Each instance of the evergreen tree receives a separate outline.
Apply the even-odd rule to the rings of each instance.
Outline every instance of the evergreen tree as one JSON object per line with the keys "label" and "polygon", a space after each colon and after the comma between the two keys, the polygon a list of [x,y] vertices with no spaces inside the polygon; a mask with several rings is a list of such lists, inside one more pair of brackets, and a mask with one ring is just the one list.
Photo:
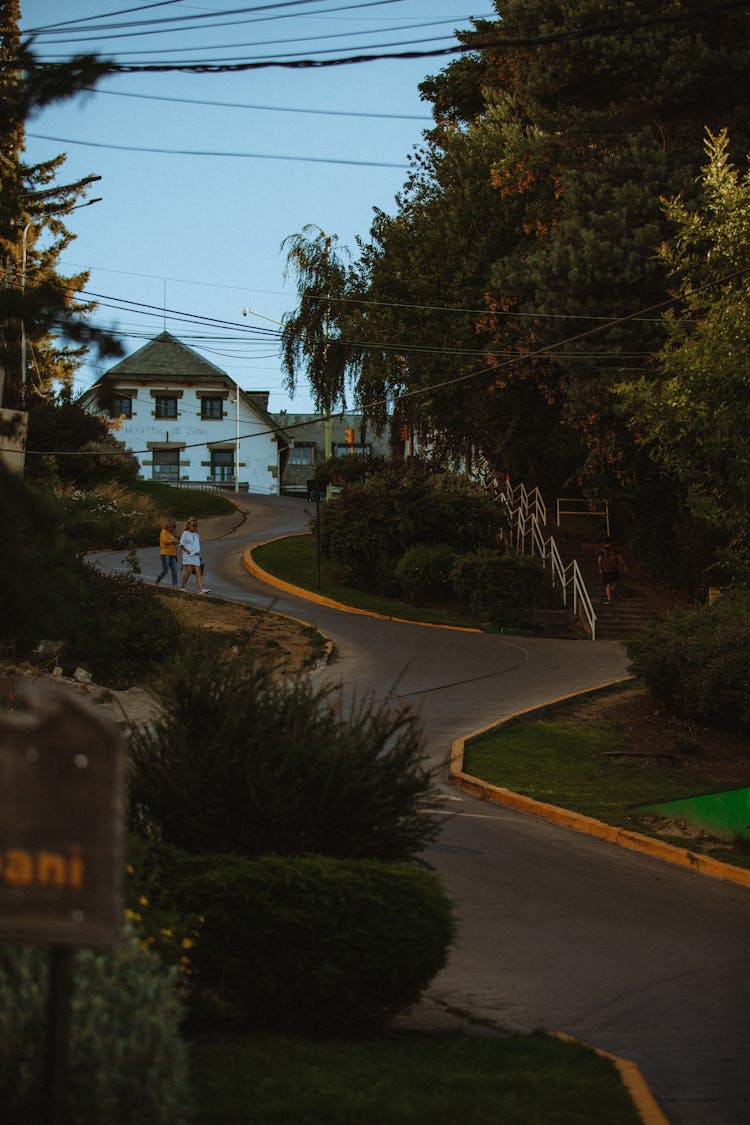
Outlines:
{"label": "evergreen tree", "polygon": [[[80,317],[93,306],[76,301],[74,293],[85,285],[87,273],[65,278],[55,270],[59,256],[74,237],[64,225],[64,217],[80,205],[95,175],[65,185],[54,182],[65,159],[64,155],[33,166],[23,160],[25,125],[28,115],[38,108],[69,96],[93,82],[108,66],[89,56],[80,56],[65,64],[40,65],[19,34],[19,0],[0,0],[0,239],[0,324],[0,362],[6,371],[3,405],[11,407],[27,406],[34,397],[49,394],[54,380],[69,386],[86,343],[95,342],[106,354],[119,354],[119,346],[105,334],[89,328]],[[52,238],[41,245],[40,236],[44,231]]]}

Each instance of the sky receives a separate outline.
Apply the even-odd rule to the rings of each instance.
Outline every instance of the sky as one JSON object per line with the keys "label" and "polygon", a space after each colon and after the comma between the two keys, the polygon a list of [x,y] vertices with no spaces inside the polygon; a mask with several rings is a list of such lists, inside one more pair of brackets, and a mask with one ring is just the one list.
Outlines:
{"label": "sky", "polygon": [[[284,240],[311,224],[337,237],[339,254],[357,253],[356,237],[367,240],[375,207],[392,214],[408,171],[408,157],[431,124],[430,105],[419,98],[419,82],[448,65],[454,54],[323,67],[250,69],[231,73],[135,72],[106,76],[94,90],[43,110],[27,120],[25,161],[33,164],[66,153],[59,183],[99,174],[87,196],[102,201],[69,214],[65,225],[78,236],[60,258],[59,272],[91,271],[85,293],[98,295],[94,323],[116,330],[128,356],[165,328],[229,374],[245,390],[268,390],[270,411],[311,412],[315,407],[303,377],[292,400],[286,388],[276,337],[282,318],[297,307],[296,276],[284,277]],[[86,50],[126,64],[236,63],[264,59],[326,59],[409,51],[436,51],[456,45],[455,30],[471,28],[470,18],[494,17],[489,0],[374,0],[344,5],[336,0],[304,0],[246,5],[237,0],[143,2],[118,0],[21,0],[23,33],[35,32],[33,48],[42,60],[59,61]],[[77,374],[76,392],[88,388],[114,361],[91,359]]]}

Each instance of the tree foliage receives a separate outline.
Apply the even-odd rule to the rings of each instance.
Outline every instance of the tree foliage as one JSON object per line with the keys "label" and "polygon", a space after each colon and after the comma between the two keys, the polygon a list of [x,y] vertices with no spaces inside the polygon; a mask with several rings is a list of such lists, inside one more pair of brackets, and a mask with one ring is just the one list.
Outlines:
{"label": "tree foliage", "polygon": [[750,577],[750,568],[744,560],[750,548],[750,220],[750,172],[740,173],[730,160],[728,133],[724,129],[717,137],[709,134],[706,145],[707,163],[700,177],[701,196],[697,206],[678,196],[665,202],[665,212],[673,227],[672,237],[663,243],[659,253],[677,287],[679,301],[664,317],[666,337],[654,374],[625,383],[620,389],[636,439],[662,467],[684,486],[687,506],[696,520],[715,530],[728,553],[726,560],[730,575]]}

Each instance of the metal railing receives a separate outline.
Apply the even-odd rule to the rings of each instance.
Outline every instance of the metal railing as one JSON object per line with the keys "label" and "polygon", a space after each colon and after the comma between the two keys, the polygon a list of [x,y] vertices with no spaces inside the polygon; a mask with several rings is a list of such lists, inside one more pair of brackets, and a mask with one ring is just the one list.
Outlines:
{"label": "metal railing", "polygon": [[560,592],[563,605],[588,627],[592,641],[596,638],[596,615],[577,560],[573,559],[567,566],[563,562],[553,535],[545,536],[543,529],[546,523],[546,507],[538,489],[528,492],[522,484],[513,489],[507,483],[502,495],[510,517],[510,536],[511,546],[520,553],[540,558],[545,569],[549,566],[552,587]]}
{"label": "metal railing", "polygon": [[598,501],[579,498],[558,498],[556,505],[556,524],[560,528],[562,517],[569,515],[579,517],[591,517],[603,519],[607,536],[611,536],[609,504],[607,500]]}

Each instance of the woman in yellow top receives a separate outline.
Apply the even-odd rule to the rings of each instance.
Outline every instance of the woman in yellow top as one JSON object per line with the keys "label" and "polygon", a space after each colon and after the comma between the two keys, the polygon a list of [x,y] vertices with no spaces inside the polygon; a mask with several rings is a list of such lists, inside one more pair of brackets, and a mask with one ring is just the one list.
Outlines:
{"label": "woman in yellow top", "polygon": [[175,535],[176,523],[175,519],[169,519],[163,524],[160,534],[160,554],[162,569],[155,581],[159,583],[169,570],[171,572],[172,586],[176,588],[178,584],[177,555],[177,547],[180,541]]}

